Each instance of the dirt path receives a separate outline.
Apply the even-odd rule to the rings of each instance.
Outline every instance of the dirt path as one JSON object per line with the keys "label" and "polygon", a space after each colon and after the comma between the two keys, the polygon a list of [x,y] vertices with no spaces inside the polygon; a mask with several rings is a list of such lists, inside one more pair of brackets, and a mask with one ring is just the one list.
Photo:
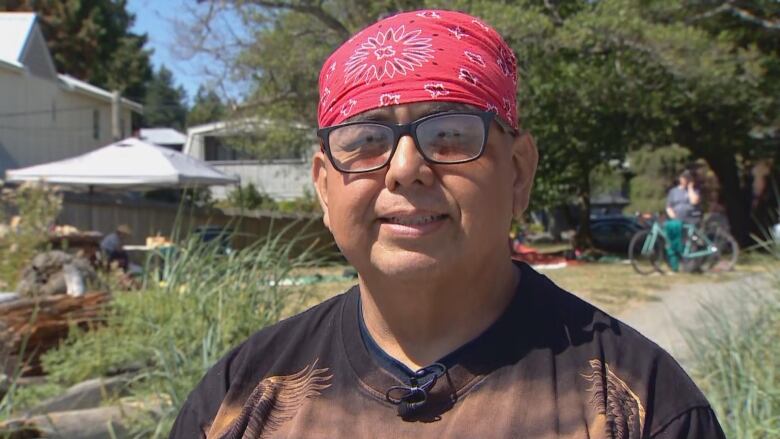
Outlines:
{"label": "dirt path", "polygon": [[766,291],[770,281],[766,275],[752,274],[736,280],[725,282],[707,282],[675,285],[667,291],[657,294],[659,301],[645,302],[616,315],[619,319],[633,327],[655,342],[671,354],[686,368],[691,361],[689,349],[680,329],[700,327],[701,313],[705,307],[714,307],[727,312],[741,296],[752,291]]}

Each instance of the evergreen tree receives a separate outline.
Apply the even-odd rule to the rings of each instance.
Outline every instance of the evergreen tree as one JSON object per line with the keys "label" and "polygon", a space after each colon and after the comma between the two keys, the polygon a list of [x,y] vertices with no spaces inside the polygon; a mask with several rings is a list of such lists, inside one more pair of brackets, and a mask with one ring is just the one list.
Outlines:
{"label": "evergreen tree", "polygon": [[217,122],[224,118],[227,112],[224,104],[215,91],[211,90],[207,90],[204,86],[200,86],[197,91],[192,107],[187,115],[186,121],[188,127],[203,124]]}
{"label": "evergreen tree", "polygon": [[186,97],[186,91],[180,86],[175,85],[172,72],[162,65],[148,84],[144,100],[143,126],[148,127],[167,127],[184,130],[187,114]]}

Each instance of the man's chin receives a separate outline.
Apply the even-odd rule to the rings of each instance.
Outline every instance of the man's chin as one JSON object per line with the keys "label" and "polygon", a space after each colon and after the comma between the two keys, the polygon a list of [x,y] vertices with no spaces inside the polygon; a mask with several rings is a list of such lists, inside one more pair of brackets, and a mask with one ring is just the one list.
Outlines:
{"label": "man's chin", "polygon": [[371,264],[373,268],[384,276],[391,277],[395,280],[400,281],[404,281],[415,280],[421,278],[429,279],[436,276],[438,273],[451,272],[452,266],[455,261],[452,255],[430,254],[417,251],[407,251],[397,250],[395,251],[372,255],[371,260]]}

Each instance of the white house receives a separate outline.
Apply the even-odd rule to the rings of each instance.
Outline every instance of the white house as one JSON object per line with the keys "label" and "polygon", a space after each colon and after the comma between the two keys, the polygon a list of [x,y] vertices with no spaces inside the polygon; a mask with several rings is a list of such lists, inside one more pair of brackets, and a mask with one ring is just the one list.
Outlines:
{"label": "white house", "polygon": [[[69,76],[57,73],[34,13],[0,13],[0,179],[5,174],[5,170],[23,167],[61,159],[85,153],[112,142],[112,93]],[[141,104],[122,98],[119,105],[119,136],[124,137],[131,135],[131,113],[143,111]]]}
{"label": "white house", "polygon": [[139,130],[138,138],[142,140],[161,146],[173,149],[177,151],[182,152],[184,144],[186,143],[187,137],[186,135],[172,128],[143,128]]}
{"label": "white house", "polygon": [[[284,158],[268,160],[257,160],[239,148],[230,146],[231,137],[244,134],[249,135],[262,129],[262,123],[250,120],[241,121],[219,122],[190,127],[187,131],[187,139],[183,152],[205,161],[221,171],[239,177],[242,187],[252,183],[258,190],[277,200],[287,200],[302,197],[307,193],[314,194],[311,180],[311,165],[310,156],[298,158]],[[231,187],[212,187],[212,194],[216,199],[225,198]]]}

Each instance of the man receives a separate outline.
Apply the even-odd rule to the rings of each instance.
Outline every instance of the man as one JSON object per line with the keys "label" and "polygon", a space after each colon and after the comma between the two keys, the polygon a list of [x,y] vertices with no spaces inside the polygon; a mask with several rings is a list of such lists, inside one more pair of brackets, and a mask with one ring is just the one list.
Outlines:
{"label": "man", "polygon": [[667,202],[666,211],[668,218],[664,225],[668,241],[666,249],[668,260],[672,271],[676,272],[679,270],[680,258],[683,251],[682,234],[683,223],[688,223],[695,222],[698,217],[700,212],[698,208],[700,197],[699,191],[695,189],[691,171],[685,170],[678,176],[678,185],[669,190],[667,197]]}
{"label": "man", "polygon": [[129,263],[127,252],[123,248],[125,242],[132,232],[129,226],[125,224],[120,224],[115,230],[115,231],[105,236],[100,243],[100,250],[108,264],[108,265],[115,264],[124,271],[127,271]]}
{"label": "man", "polygon": [[319,133],[323,150],[314,155],[313,176],[326,223],[343,253],[359,272],[359,284],[345,293],[255,334],[214,366],[185,403],[171,433],[171,438],[435,438],[553,438],[716,438],[724,436],[704,397],[669,355],[628,327],[559,288],[526,265],[512,262],[506,240],[512,218],[526,209],[538,155],[532,138],[518,129],[515,102],[516,76],[514,55],[498,34],[480,20],[465,14],[437,9],[397,14],[362,30],[334,52],[324,65],[320,77]]}

